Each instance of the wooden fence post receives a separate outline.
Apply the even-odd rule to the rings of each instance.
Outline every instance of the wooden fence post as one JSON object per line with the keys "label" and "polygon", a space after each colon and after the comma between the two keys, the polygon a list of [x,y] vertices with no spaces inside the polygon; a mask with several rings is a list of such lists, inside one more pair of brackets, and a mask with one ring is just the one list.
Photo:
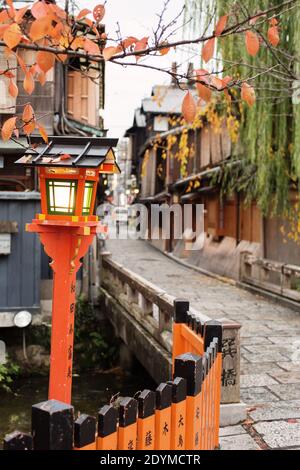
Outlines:
{"label": "wooden fence post", "polygon": [[154,392],[149,390],[143,390],[139,395],[137,399],[138,403],[138,411],[137,434],[137,450],[154,450],[155,436],[155,407],[156,397]]}
{"label": "wooden fence post", "polygon": [[54,400],[50,400],[32,406],[32,433],[34,446],[34,450],[73,450],[73,435],[74,413],[74,408],[70,405]]}
{"label": "wooden fence post", "polygon": [[96,450],[96,418],[85,414],[81,414],[79,418],[75,421],[74,426],[74,450]]}
{"label": "wooden fence post", "polygon": [[98,417],[98,431],[97,446],[97,450],[117,450],[117,446],[118,436],[117,429],[118,413],[117,409],[110,405],[105,405],[99,410]]}
{"label": "wooden fence post", "polygon": [[186,439],[185,450],[200,450],[200,446],[201,410],[201,402],[202,398],[201,394],[202,382],[202,359],[201,357],[191,353],[187,353],[180,356],[175,359],[175,376],[185,378],[187,383],[186,414]]}
{"label": "wooden fence post", "polygon": [[119,418],[118,441],[118,450],[136,450],[137,430],[137,401],[132,398],[127,397],[121,400],[119,410]]}
{"label": "wooden fence post", "polygon": [[33,450],[33,439],[31,435],[17,431],[15,431],[5,436],[3,443],[3,450],[13,450],[11,451],[20,450]]}
{"label": "wooden fence post", "polygon": [[170,450],[171,440],[171,415],[172,393],[172,386],[166,383],[162,383],[157,387],[156,392],[156,401],[155,424],[155,450]]}
{"label": "wooden fence post", "polygon": [[185,450],[186,423],[186,389],[187,387],[185,378],[178,377],[171,381],[167,383],[172,385],[172,394],[171,417],[171,450]]}

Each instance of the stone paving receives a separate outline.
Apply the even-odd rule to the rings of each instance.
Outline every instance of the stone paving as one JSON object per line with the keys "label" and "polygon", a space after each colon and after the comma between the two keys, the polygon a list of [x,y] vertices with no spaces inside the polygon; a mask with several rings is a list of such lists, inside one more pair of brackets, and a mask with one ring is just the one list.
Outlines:
{"label": "stone paving", "polygon": [[225,317],[238,321],[242,324],[241,336],[242,340],[241,353],[241,400],[248,405],[248,418],[242,425],[232,426],[221,429],[221,449],[300,449],[300,307],[298,312],[280,304],[254,294],[228,283],[202,274],[179,264],[143,241],[119,240],[108,242],[107,247],[112,253],[114,259],[172,295],[189,299],[194,308],[215,319]]}

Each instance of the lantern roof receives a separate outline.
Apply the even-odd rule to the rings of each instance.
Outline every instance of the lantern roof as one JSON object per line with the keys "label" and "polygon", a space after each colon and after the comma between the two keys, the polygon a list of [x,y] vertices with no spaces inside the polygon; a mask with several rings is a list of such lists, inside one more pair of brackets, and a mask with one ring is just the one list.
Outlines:
{"label": "lantern roof", "polygon": [[43,141],[41,137],[31,137],[31,148],[27,149],[23,157],[14,163],[29,166],[47,167],[52,166],[58,167],[93,168],[100,168],[106,165],[114,166],[114,173],[121,173],[117,164],[113,148],[117,145],[119,139],[61,136],[49,136],[48,144]]}

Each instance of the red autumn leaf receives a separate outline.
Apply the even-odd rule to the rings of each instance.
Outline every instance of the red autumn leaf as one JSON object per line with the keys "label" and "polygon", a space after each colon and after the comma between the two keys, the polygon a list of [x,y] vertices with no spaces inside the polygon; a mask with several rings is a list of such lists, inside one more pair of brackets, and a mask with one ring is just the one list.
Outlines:
{"label": "red autumn leaf", "polygon": [[83,9],[83,11],[82,9],[76,17],[76,19],[77,21],[83,18],[92,12],[88,9]]}
{"label": "red autumn leaf", "polygon": [[278,25],[278,20],[276,18],[272,18],[270,21],[271,26],[275,26]]}
{"label": "red autumn leaf", "polygon": [[8,70],[8,71],[3,72],[6,77],[10,79],[15,77],[15,76],[12,72]]}
{"label": "red autumn leaf", "polygon": [[27,94],[31,95],[34,89],[35,83],[34,85],[34,80],[31,73],[28,70],[25,75],[25,77],[23,83],[24,90],[28,93]]}
{"label": "red autumn leaf", "polygon": [[39,19],[43,18],[47,15],[48,11],[48,5],[46,4],[42,1],[37,1],[31,8],[31,14],[32,14],[34,18]]}
{"label": "red autumn leaf", "polygon": [[85,38],[84,45],[84,50],[87,52],[92,55],[98,55],[100,54],[100,50],[98,45],[94,42],[91,40],[87,38]]}
{"label": "red autumn leaf", "polygon": [[100,4],[101,5],[98,5],[94,8],[93,13],[94,18],[97,23],[101,22],[105,15],[105,6]]}
{"label": "red autumn leaf", "polygon": [[[148,45],[148,43],[149,37],[145,37],[138,41],[137,42],[135,46],[134,51],[135,52],[139,52],[144,50],[147,49]],[[138,61],[142,56],[141,54],[140,56],[136,56],[136,61]]]}
{"label": "red autumn leaf", "polygon": [[202,50],[202,57],[205,63],[209,62],[212,58],[214,53],[215,45],[215,38],[210,38],[205,44]]}
{"label": "red autumn leaf", "polygon": [[14,98],[16,98],[18,95],[19,91],[17,85],[15,83],[12,79],[10,79],[9,84],[8,91],[9,89],[9,94]]}
{"label": "red autumn leaf", "polygon": [[54,66],[55,62],[55,56],[54,54],[49,52],[39,51],[36,56],[36,60],[37,64],[41,70],[45,73],[46,73]]}
{"label": "red autumn leaf", "polygon": [[254,88],[247,83],[243,83],[241,93],[241,97],[249,106],[253,106],[256,100],[256,98]]}
{"label": "red autumn leaf", "polygon": [[5,30],[3,35],[3,39],[6,45],[11,49],[12,49],[17,46],[20,42],[22,37],[22,34],[19,25],[15,23],[13,23]]}
{"label": "red autumn leaf", "polygon": [[103,51],[103,56],[105,60],[106,61],[110,60],[114,55],[120,51],[120,47],[117,47],[112,46],[105,48]]}
{"label": "red autumn leaf", "polygon": [[199,97],[206,102],[208,102],[211,100],[212,94],[212,90],[206,86],[200,83],[197,83],[197,88]]}
{"label": "red autumn leaf", "polygon": [[15,128],[16,124],[17,117],[12,117],[5,121],[5,122],[2,127],[1,132],[3,142],[4,141],[8,141],[10,138]]}
{"label": "red autumn leaf", "polygon": [[44,142],[48,144],[48,135],[46,131],[45,127],[40,124],[37,124],[38,129],[41,136],[44,141]]}
{"label": "red autumn leaf", "polygon": [[45,17],[34,21],[31,26],[29,33],[30,38],[34,41],[38,41],[38,40],[42,39],[49,34],[50,34],[51,30],[52,30],[51,17]]}
{"label": "red autumn leaf", "polygon": [[279,31],[277,26],[271,26],[268,31],[268,39],[271,45],[275,47],[279,44],[280,40]]}
{"label": "red autumn leaf", "polygon": [[225,15],[221,17],[218,22],[215,29],[215,34],[216,36],[220,36],[223,32],[226,27],[228,19],[228,15]]}
{"label": "red autumn leaf", "polygon": [[186,122],[190,123],[194,123],[193,122],[196,116],[197,111],[197,107],[194,99],[191,93],[188,91],[183,100],[182,107],[182,113]]}
{"label": "red autumn leaf", "polygon": [[257,34],[251,31],[247,31],[245,35],[245,39],[247,51],[249,55],[253,56],[253,57],[257,55],[260,46],[259,41]]}
{"label": "red autumn leaf", "polygon": [[62,161],[66,160],[71,159],[71,155],[69,154],[62,154],[64,155],[60,156],[60,160]]}

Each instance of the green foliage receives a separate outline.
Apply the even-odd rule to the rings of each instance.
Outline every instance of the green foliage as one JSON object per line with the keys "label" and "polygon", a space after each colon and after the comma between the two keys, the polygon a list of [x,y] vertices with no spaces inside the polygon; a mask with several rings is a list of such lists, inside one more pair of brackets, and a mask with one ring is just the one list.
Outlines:
{"label": "green foliage", "polygon": [[99,321],[92,306],[81,297],[79,297],[76,304],[75,327],[74,350],[74,365],[75,369],[85,370],[90,369],[108,369],[114,365],[118,351],[118,343],[113,340],[111,332],[99,322]]}
{"label": "green foliage", "polygon": [[13,378],[17,376],[19,374],[20,368],[15,364],[8,359],[8,362],[5,364],[0,364],[0,391],[11,392],[11,385],[13,381]]}
{"label": "green foliage", "polygon": [[[234,34],[218,40],[219,52],[223,57],[227,75],[237,78],[249,79],[255,89],[257,100],[253,107],[240,103],[240,137],[231,159],[241,161],[242,169],[225,177],[222,183],[224,192],[235,189],[244,191],[247,201],[256,200],[264,214],[284,214],[290,209],[289,192],[291,188],[299,191],[300,165],[300,104],[293,104],[291,97],[292,82],[289,75],[289,70],[299,77],[300,73],[299,53],[300,49],[300,9],[296,7],[292,10],[284,9],[279,18],[280,24],[280,44],[273,52],[263,42],[256,57],[250,57],[246,50],[244,34]],[[274,5],[280,6],[285,0],[245,0],[241,3],[234,0],[186,0],[188,6],[208,11],[207,18],[213,25],[217,18],[233,10],[241,20],[250,14],[265,10]],[[258,28],[266,38],[268,24]],[[235,15],[231,15],[231,21],[236,21]],[[236,99],[239,100],[239,91]]]}

